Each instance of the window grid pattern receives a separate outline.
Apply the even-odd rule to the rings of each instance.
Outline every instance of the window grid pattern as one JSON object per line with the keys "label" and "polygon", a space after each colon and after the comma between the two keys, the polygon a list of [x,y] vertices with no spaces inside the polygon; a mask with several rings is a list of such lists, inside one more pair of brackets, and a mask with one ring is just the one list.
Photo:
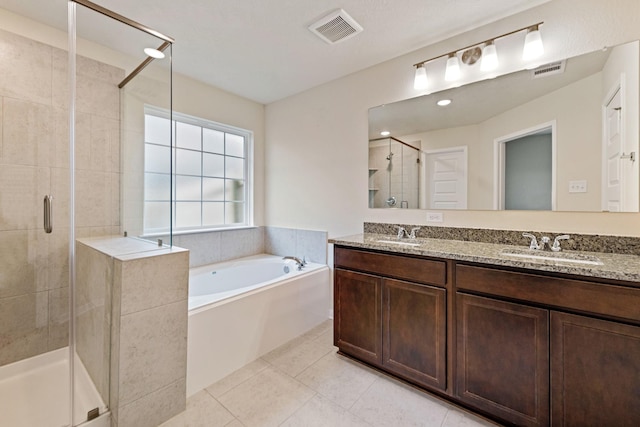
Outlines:
{"label": "window grid pattern", "polygon": [[[170,209],[174,209],[174,231],[180,231],[248,225],[248,148],[250,133],[199,119],[174,115],[174,122],[170,129],[168,118],[146,112],[145,118],[144,233],[167,232]],[[170,164],[170,132],[174,134],[173,165]],[[170,188],[171,168],[174,173],[173,208],[171,204]]]}

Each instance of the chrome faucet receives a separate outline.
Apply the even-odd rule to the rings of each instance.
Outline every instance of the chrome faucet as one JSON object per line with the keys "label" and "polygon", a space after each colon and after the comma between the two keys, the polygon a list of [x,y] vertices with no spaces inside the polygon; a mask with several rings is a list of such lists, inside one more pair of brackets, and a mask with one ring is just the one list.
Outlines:
{"label": "chrome faucet", "polygon": [[293,256],[286,256],[282,258],[284,259],[282,260],[292,260],[296,262],[299,272],[306,264],[306,260],[302,259],[302,261],[300,258]]}
{"label": "chrome faucet", "polygon": [[570,239],[570,236],[565,234],[566,235],[560,235],[556,237],[555,237],[552,247],[551,245],[551,250],[555,252],[558,252],[562,250],[560,243],[561,240],[566,240]]}
{"label": "chrome faucet", "polygon": [[537,250],[540,249],[540,245],[539,247],[536,237],[532,234],[528,233],[522,233],[523,237],[526,237],[531,239],[529,249],[533,250]]}
{"label": "chrome faucet", "polygon": [[407,233],[404,227],[398,226],[397,227],[398,229],[397,238],[400,239],[404,238]]}
{"label": "chrome faucet", "polygon": [[416,232],[422,227],[414,227],[416,228],[412,228],[408,237],[411,239],[415,239],[416,237]]}

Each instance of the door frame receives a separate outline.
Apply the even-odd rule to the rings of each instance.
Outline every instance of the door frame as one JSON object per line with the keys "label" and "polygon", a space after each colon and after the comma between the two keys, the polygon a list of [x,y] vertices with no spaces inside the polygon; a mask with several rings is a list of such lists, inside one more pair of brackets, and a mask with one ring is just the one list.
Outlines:
{"label": "door frame", "polygon": [[510,141],[535,134],[544,129],[551,128],[552,153],[552,178],[551,199],[552,211],[556,211],[557,207],[557,193],[556,189],[557,171],[557,143],[556,132],[557,124],[555,120],[543,123],[502,136],[494,139],[494,175],[493,210],[505,210],[505,193],[506,143]]}
{"label": "door frame", "polygon": [[[625,73],[622,71],[607,92],[602,102],[602,131],[601,154],[602,163],[601,176],[601,210],[608,213],[608,185],[607,138],[608,128],[607,111],[607,107],[619,91],[620,94],[620,104],[622,113],[620,115],[620,137],[621,153],[625,154],[626,130],[625,115],[626,107],[625,103],[626,99],[625,93],[626,79]],[[623,169],[620,174],[620,211],[624,211],[625,205],[624,182],[626,178]]]}

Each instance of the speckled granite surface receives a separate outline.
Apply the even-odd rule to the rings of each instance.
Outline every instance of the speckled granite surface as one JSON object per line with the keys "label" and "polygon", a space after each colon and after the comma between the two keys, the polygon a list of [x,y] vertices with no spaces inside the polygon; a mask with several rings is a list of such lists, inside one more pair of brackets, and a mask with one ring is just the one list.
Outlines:
{"label": "speckled granite surface", "polygon": [[[515,231],[503,230],[424,226],[399,224],[369,223],[364,223],[364,233],[370,233],[396,236],[398,224],[408,230],[412,228],[421,227],[416,236],[423,238],[443,239],[476,242],[491,243],[499,242],[506,245],[523,246],[528,246],[529,240],[522,236],[523,232],[534,234],[538,239],[542,236],[548,236],[552,240],[560,233],[548,232],[533,232],[529,230]],[[571,238],[562,242],[562,248],[568,250],[620,254],[640,255],[640,238],[634,237],[608,236],[576,234],[569,233]]]}
{"label": "speckled granite surface", "polygon": [[[578,252],[569,250],[561,252],[567,255],[560,255],[552,252],[530,251],[520,233],[520,238],[515,245],[509,241],[500,244],[458,239],[443,236],[439,238],[396,239],[395,229],[388,232],[380,233],[366,232],[362,234],[332,239],[328,242],[349,247],[371,249],[480,263],[501,266],[515,267],[543,271],[634,282],[640,282],[640,256],[636,255],[583,251]],[[530,254],[541,256],[556,257],[567,256],[588,261],[596,259],[602,264],[596,265],[564,261],[560,259],[549,260],[526,258],[505,254],[504,250],[515,252],[524,255]],[[494,237],[493,241],[502,241]]]}

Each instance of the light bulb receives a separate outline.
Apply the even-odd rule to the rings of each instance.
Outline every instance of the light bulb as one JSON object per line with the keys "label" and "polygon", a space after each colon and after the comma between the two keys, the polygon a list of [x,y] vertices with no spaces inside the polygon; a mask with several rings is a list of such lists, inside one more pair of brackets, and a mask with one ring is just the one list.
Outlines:
{"label": "light bulb", "polygon": [[157,59],[161,59],[165,58],[165,54],[162,52],[156,49],[152,48],[144,48],[144,53],[150,57]]}
{"label": "light bulb", "polygon": [[494,43],[490,42],[489,44],[485,45],[482,51],[481,68],[480,66],[481,71],[490,71],[495,70],[498,66],[498,62],[497,51]]}
{"label": "light bulb", "polygon": [[423,90],[427,88],[428,81],[427,76],[426,69],[422,63],[416,67],[414,82],[414,90]]}
{"label": "light bulb", "polygon": [[544,53],[544,49],[543,44],[538,26],[533,27],[529,28],[525,38],[522,59],[526,61],[538,58]]}
{"label": "light bulb", "polygon": [[461,74],[460,69],[459,60],[455,54],[451,54],[448,59],[446,64],[445,77],[445,81],[454,81],[459,79]]}

